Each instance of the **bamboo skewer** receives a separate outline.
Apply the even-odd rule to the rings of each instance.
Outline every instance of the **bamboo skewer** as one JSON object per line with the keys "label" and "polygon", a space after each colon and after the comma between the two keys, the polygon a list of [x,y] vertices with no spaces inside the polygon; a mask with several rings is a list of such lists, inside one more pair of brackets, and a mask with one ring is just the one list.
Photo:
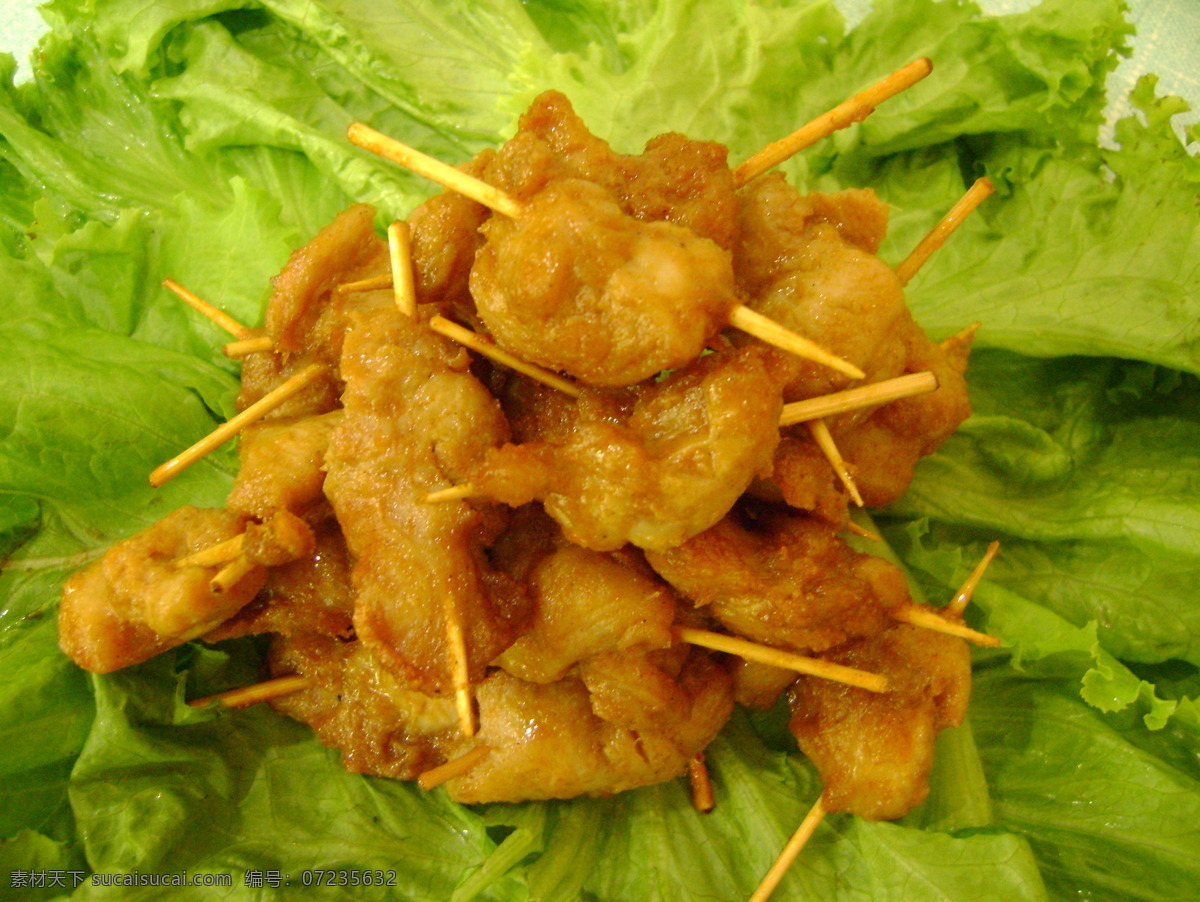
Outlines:
{"label": "bamboo skewer", "polygon": [[933,253],[943,245],[946,240],[978,205],[995,191],[994,184],[986,177],[978,178],[962,197],[941,219],[910,253],[906,259],[894,269],[902,285],[906,285]]}
{"label": "bamboo skewer", "polygon": [[986,570],[999,551],[1000,543],[992,540],[985,553],[972,572],[964,582],[952,600],[943,611],[949,616],[961,616],[972,597]]}
{"label": "bamboo skewer", "polygon": [[486,758],[492,750],[487,746],[476,746],[461,756],[422,773],[417,780],[419,786],[424,790],[430,790],[448,781],[466,773]]}
{"label": "bamboo skewer", "polygon": [[881,536],[851,519],[846,525],[847,531],[853,534],[874,542],[882,542],[883,540]]}
{"label": "bamboo skewer", "polygon": [[253,353],[265,352],[273,350],[273,342],[269,335],[240,339],[223,345],[223,353],[230,358],[241,358]]}
{"label": "bamboo skewer", "polygon": [[785,846],[770,869],[747,902],[766,902],[824,818],[826,813],[823,793],[816,801],[800,825]]}
{"label": "bamboo skewer", "polygon": [[189,701],[188,705],[194,707],[203,707],[212,702],[216,701],[229,708],[240,708],[300,691],[309,687],[312,682],[306,677],[298,673],[269,680],[252,685]]}
{"label": "bamboo skewer", "polygon": [[377,131],[361,122],[354,122],[348,127],[347,136],[351,143],[412,171],[510,218],[517,219],[524,213],[524,206],[506,193],[456,168]]}
{"label": "bamboo skewer", "polygon": [[210,589],[215,593],[222,593],[230,590],[247,575],[259,565],[243,553],[220,569],[210,582]]}
{"label": "bamboo skewer", "polygon": [[416,315],[416,298],[411,249],[411,230],[407,222],[397,221],[389,225],[387,232],[388,236],[389,252],[394,297],[398,308],[402,313],[410,317]]}
{"label": "bamboo skewer", "polygon": [[930,392],[938,387],[937,379],[932,372],[920,372],[905,375],[863,386],[784,405],[780,421],[781,427],[886,403]]}
{"label": "bamboo skewer", "polygon": [[769,344],[808,360],[825,365],[854,379],[865,379],[865,373],[855,365],[833,354],[815,343],[744,305],[739,304],[732,309],[729,318],[730,325]]}
{"label": "bamboo skewer", "polygon": [[715,808],[715,801],[711,777],[706,764],[704,753],[700,752],[691,759],[688,766],[688,771],[692,805],[695,810],[702,813],[709,813]]}
{"label": "bamboo skewer", "polygon": [[741,186],[778,165],[790,157],[836,131],[847,127],[866,118],[879,104],[911,87],[924,78],[932,71],[932,62],[926,58],[920,58],[904,66],[783,138],[767,146],[736,167],[734,171],[735,185]]}
{"label": "bamboo skewer", "polygon": [[981,326],[981,322],[974,322],[956,333],[941,341],[938,345],[944,350],[948,350],[956,344],[966,343],[972,341],[975,334]]}
{"label": "bamboo skewer", "polygon": [[746,659],[842,683],[875,692],[885,692],[888,684],[886,677],[820,659],[794,654],[736,637],[689,627],[676,626],[675,631],[678,640],[691,644],[736,655]]}
{"label": "bamboo skewer", "polygon": [[[349,125],[347,136],[351,143],[422,175],[450,190],[466,196],[495,212],[517,220],[524,214],[524,206],[504,191],[381,133],[360,122]],[[831,367],[854,379],[864,378],[865,374],[858,368],[799,335],[739,303],[730,313],[728,324],[768,343],[802,357]]]}
{"label": "bamboo skewer", "polygon": [[340,284],[334,289],[340,294],[345,294],[393,288],[393,276],[389,273]]}
{"label": "bamboo skewer", "polygon": [[998,647],[1002,644],[999,638],[975,630],[960,623],[946,619],[938,610],[910,604],[893,612],[894,619],[921,628],[954,636],[983,647]]}
{"label": "bamboo skewer", "polygon": [[469,677],[469,661],[460,608],[452,598],[447,597],[445,606],[446,628],[446,637],[449,648],[452,679],[455,689],[455,698],[461,733],[467,737],[475,736],[476,731],[473,693]]}
{"label": "bamboo skewer", "polygon": [[214,544],[181,558],[174,562],[174,567],[197,566],[213,566],[225,564],[240,556],[243,550],[245,538],[244,533]]}
{"label": "bamboo skewer", "polygon": [[244,339],[252,337],[252,330],[238,322],[228,314],[204,300],[172,279],[163,280],[163,285],[195,310],[238,339]]}
{"label": "bamboo skewer", "polygon": [[577,398],[581,395],[581,387],[553,372],[523,360],[499,347],[489,339],[441,316],[433,316],[428,323],[432,330],[465,346],[496,362],[500,363],[550,387]]}
{"label": "bamboo skewer", "polygon": [[463,500],[474,496],[477,492],[477,488],[472,483],[466,482],[428,493],[423,500],[427,503],[439,503],[457,500]]}
{"label": "bamboo skewer", "polygon": [[[911,397],[935,390],[938,384],[932,372],[919,372],[820,397],[784,405],[779,425],[785,426]],[[464,483],[431,492],[423,499],[428,503],[437,503],[470,498],[478,492],[472,483]],[[476,341],[482,341],[477,334],[458,326],[457,328]],[[437,331],[442,331],[435,323],[441,317],[435,317],[429,324]],[[441,333],[458,340],[458,335],[446,330]]]}
{"label": "bamboo skewer", "polygon": [[805,421],[806,425],[813,439],[831,465],[843,486],[857,506],[863,507],[864,503],[856,483],[848,467],[839,450],[827,425],[823,419]]}
{"label": "bamboo skewer", "polygon": [[187,449],[158,467],[151,474],[149,480],[152,486],[158,487],[236,435],[247,426],[265,416],[325,373],[327,368],[319,364],[312,364],[294,375],[257,401]]}

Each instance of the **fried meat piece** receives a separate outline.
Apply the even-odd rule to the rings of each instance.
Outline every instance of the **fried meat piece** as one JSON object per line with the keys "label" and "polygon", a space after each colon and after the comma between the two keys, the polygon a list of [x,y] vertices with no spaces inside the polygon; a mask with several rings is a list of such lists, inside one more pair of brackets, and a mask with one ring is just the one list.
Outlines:
{"label": "fried meat piece", "polygon": [[537,611],[528,630],[496,662],[511,674],[531,682],[545,683],[557,680],[581,660],[605,652],[669,647],[673,642],[671,627],[675,612],[675,598],[664,586],[605,554],[565,544],[538,562],[529,574],[529,588]]}
{"label": "fried meat piece", "polygon": [[964,640],[902,624],[875,635],[852,642],[823,656],[836,663],[887,675],[890,689],[880,694],[817,678],[801,677],[789,693],[792,712],[790,727],[805,755],[811,759],[821,775],[826,810],[848,811],[870,819],[893,819],[901,817],[926,798],[936,736],[941,729],[959,725],[965,716],[970,692],[970,655]]}
{"label": "fried meat piece", "polygon": [[527,683],[499,670],[476,688],[481,718],[477,742],[492,749],[486,759],[446,785],[452,799],[464,803],[574,797],[578,795],[608,795],[673,778],[685,772],[689,761],[714,738],[728,718],[732,706],[727,672],[705,655],[689,656],[677,680],[676,708],[659,729],[637,731],[605,719],[594,708],[596,700],[582,681],[570,677],[548,684]]}
{"label": "fried meat piece", "polygon": [[387,244],[374,233],[374,207],[357,203],[341,213],[308,243],[295,251],[279,274],[272,279],[273,291],[266,307],[265,333],[272,341],[272,350],[248,355],[243,361],[242,386],[236,403],[239,410],[245,409],[291,376],[312,363],[325,365],[329,371],[269,414],[273,418],[302,417],[335,410],[342,387],[337,371],[348,310],[392,301],[390,291],[344,294],[336,291],[337,285],[389,272]]}
{"label": "fried meat piece", "polygon": [[[868,373],[869,380],[894,376],[903,371],[903,347],[892,338],[907,314],[901,283],[891,268],[873,253],[886,229],[886,207],[868,191],[846,191],[839,195],[801,194],[777,173],[753,180],[742,190],[741,241],[734,255],[735,272],[750,307],[801,334]],[[787,354],[781,361],[790,371],[784,394],[789,402],[845,389],[851,378],[820,364]],[[853,223],[847,234],[839,227],[845,219]]]}
{"label": "fried meat piece", "polygon": [[345,543],[335,522],[326,520],[314,530],[315,546],[310,553],[268,570],[265,584],[254,599],[232,617],[202,637],[205,641],[214,642],[245,635],[270,633],[291,636],[307,633],[348,639],[354,636],[352,617],[354,600],[350,582],[350,562]]}
{"label": "fried meat piece", "polygon": [[797,672],[759,662],[740,658],[733,661],[731,668],[734,699],[736,703],[753,709],[766,710],[772,708],[783,693],[797,678]]}
{"label": "fried meat piece", "polygon": [[874,634],[894,623],[891,611],[910,602],[904,574],[885,560],[853,551],[822,521],[792,513],[765,511],[756,520],[735,511],[708,530],[677,547],[645,554],[651,566],[681,594],[705,609],[729,631],[761,643],[805,653],[827,649],[854,637]]}
{"label": "fried meat piece", "polygon": [[[552,437],[489,450],[469,479],[482,494],[515,507],[539,499],[571,542],[597,550],[614,550],[629,541],[642,548],[664,549],[678,544],[715,523],[771,461],[777,441],[780,404],[775,383],[756,349],[711,353],[661,382],[646,383],[618,392],[584,390],[569,430],[559,408],[552,408],[553,423],[541,431]],[[536,431],[537,410],[525,410],[525,432]]]}
{"label": "fried meat piece", "polygon": [[274,709],[311,726],[323,744],[341,750],[344,767],[351,772],[409,780],[446,761],[439,747],[458,734],[458,721],[453,699],[435,697],[419,692],[389,670],[366,644],[308,632],[289,636],[274,636],[269,651],[269,667],[274,676],[297,674],[307,677],[311,684],[303,690],[270,700]]}
{"label": "fried meat piece", "polygon": [[326,490],[355,561],[352,580],[356,595],[354,619],[359,638],[396,674],[419,690],[438,694],[452,688],[452,657],[447,638],[447,611],[455,610],[464,630],[472,681],[481,679],[487,663],[511,643],[529,614],[524,588],[489,565],[484,549],[494,538],[494,521],[466,502],[425,503],[425,495],[449,481],[461,481],[487,450],[508,438],[507,426],[498,403],[469,371],[468,352],[392,307],[354,314],[343,346],[342,371],[346,384],[343,418],[333,431],[326,459]]}
{"label": "fried meat piece", "polygon": [[586,179],[604,187],[628,215],[645,222],[667,222],[679,225],[729,251],[735,245],[739,227],[738,216],[739,202],[725,146],[715,142],[697,141],[677,133],[666,133],[650,139],[641,155],[616,154],[607,142],[590,132],[562,93],[547,91],[537,97],[521,118],[518,133],[534,136],[550,149],[559,168],[571,177]]}
{"label": "fried meat piece", "polygon": [[[828,419],[828,426],[868,506],[884,506],[897,499],[908,485],[917,459],[934,451],[970,413],[964,377],[969,341],[952,341],[944,347],[930,340],[909,314],[898,277],[875,253],[887,229],[887,207],[870,192],[861,190],[801,195],[777,174],[754,180],[742,191],[742,242],[734,256],[738,281],[750,296],[748,305],[864,369],[869,383],[909,373],[932,370],[940,386],[932,393]],[[770,485],[755,486],[756,495],[780,499],[836,523],[845,523],[847,498],[826,461],[802,425],[788,429],[781,440]],[[799,358],[776,355],[775,365],[787,372],[784,401],[801,400],[847,388],[846,376]]]}
{"label": "fried meat piece", "polygon": [[[487,208],[457,192],[447,190],[430,198],[412,210],[407,221],[411,231],[411,253],[416,300],[422,304],[435,304],[447,312],[453,311],[460,317],[469,318],[474,310],[474,303],[470,296],[468,282],[472,263],[484,239],[479,230],[490,214]],[[487,163],[495,154],[487,149],[459,169],[478,178],[485,178]]]}
{"label": "fried meat piece", "polygon": [[[515,136],[501,151],[485,150],[459,169],[526,201],[556,178],[575,178],[593,182],[604,188],[625,214],[644,222],[666,222],[681,226],[729,251],[734,247],[739,227],[737,195],[724,144],[696,141],[675,133],[661,135],[648,142],[642,155],[616,154],[606,141],[591,133],[563,94],[548,90],[537,97],[522,116]],[[483,239],[480,229],[492,214],[484,206],[450,190],[422,202],[410,215],[415,279],[418,301],[450,307],[462,320],[473,320],[474,303],[468,291],[469,271]]]}
{"label": "fried meat piece", "polygon": [[342,417],[339,409],[326,414],[290,420],[275,419],[253,425],[241,434],[239,442],[239,470],[226,503],[230,509],[265,518],[278,510],[285,510],[314,521],[323,520],[329,511],[323,491],[325,455],[331,433]]}
{"label": "fried meat piece", "polygon": [[908,351],[906,372],[932,371],[938,380],[939,389],[927,395],[899,400],[875,410],[859,423],[843,425],[835,418],[831,428],[844,456],[854,463],[856,478],[865,503],[872,507],[883,507],[899,499],[909,487],[917,461],[937,450],[971,413],[964,376],[970,351],[970,338],[955,337],[939,344],[932,342],[914,325],[904,335]]}
{"label": "fried meat piece", "polygon": [[626,215],[603,187],[581,179],[558,179],[527,201],[523,215],[517,221],[494,216],[482,227],[486,239],[471,269],[470,286],[480,318],[500,344],[524,359],[568,373],[591,385],[612,386],[630,385],[695,359],[738,302],[729,252],[683,227],[667,222],[644,222]]}
{"label": "fried meat piece", "polygon": [[211,583],[220,566],[176,566],[179,559],[244,532],[248,517],[221,509],[201,509],[185,505],[149,528],[111,546],[100,560],[70,577],[64,585],[58,620],[60,647],[80,666],[95,673],[106,673],[138,663],[201,635],[237,612],[254,597],[266,579],[266,570],[258,565],[227,590],[214,590]]}

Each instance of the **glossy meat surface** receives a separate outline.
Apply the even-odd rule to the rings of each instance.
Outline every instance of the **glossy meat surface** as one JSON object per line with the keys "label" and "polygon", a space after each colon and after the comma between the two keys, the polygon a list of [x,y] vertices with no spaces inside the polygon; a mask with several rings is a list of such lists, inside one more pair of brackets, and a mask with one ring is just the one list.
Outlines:
{"label": "glossy meat surface", "polygon": [[[802,195],[776,175],[753,180],[742,192],[742,241],[734,257],[738,279],[751,298],[748,305],[864,369],[868,384],[908,373],[932,371],[940,386],[932,393],[830,418],[826,421],[868,507],[883,507],[897,499],[907,487],[918,459],[933,452],[970,414],[964,377],[970,340],[938,344],[930,340],[908,312],[898,276],[874,254],[887,229],[887,207],[870,192],[858,190]],[[755,487],[756,494],[812,512],[833,523],[844,524],[848,497],[803,425],[787,428],[781,440],[770,482]],[[786,372],[785,401],[803,400],[849,387],[846,376],[794,357],[777,355],[776,365]]]}
{"label": "glossy meat surface", "polygon": [[732,705],[727,673],[702,656],[676,683],[684,706],[664,729],[638,732],[605,719],[593,710],[594,701],[584,683],[571,677],[548,684],[527,683],[498,670],[476,689],[480,712],[478,743],[492,749],[487,757],[464,775],[446,785],[453,799],[466,803],[573,797],[577,795],[607,795],[677,777],[685,772],[689,760],[714,738],[726,721]]}
{"label": "glossy meat surface", "polygon": [[[768,468],[777,442],[780,402],[776,386],[757,351],[748,350],[710,354],[663,381],[646,383],[623,393],[584,392],[571,423],[556,406],[549,409],[550,425],[540,431],[550,438],[490,450],[470,478],[483,494],[514,506],[540,499],[571,541],[596,550],[612,550],[628,542],[644,548],[665,549],[678,544],[718,521],[756,476]],[[526,411],[525,431],[537,434],[537,411]]]}
{"label": "glossy meat surface", "polygon": [[609,556],[566,544],[535,565],[529,576],[530,593],[536,610],[528,631],[496,660],[509,673],[531,682],[549,682],[559,679],[573,666],[587,657],[607,652],[670,647],[672,640],[671,628],[675,612],[674,598],[666,588]]}
{"label": "glossy meat surface", "polygon": [[905,578],[897,568],[882,559],[854,552],[823,522],[799,515],[771,511],[753,520],[736,512],[677,548],[647,553],[649,564],[681,594],[703,607],[729,631],[762,643],[799,652],[821,651],[845,642],[849,637],[874,634],[892,624],[891,610],[910,601]]}
{"label": "glossy meat surface", "polygon": [[350,583],[350,559],[339,528],[332,521],[326,521],[315,529],[315,546],[310,553],[280,566],[269,568],[264,586],[257,595],[235,615],[204,636],[205,641],[213,642],[245,635],[270,633],[291,636],[305,633],[349,639],[354,636],[352,617],[354,599]]}
{"label": "glossy meat surface", "polygon": [[273,420],[255,425],[242,433],[239,442],[239,470],[226,503],[229,508],[263,518],[279,509],[318,520],[327,508],[323,491],[325,475],[324,466],[325,454],[333,428],[341,419],[340,410],[326,414],[292,420]]}
{"label": "glossy meat surface", "polygon": [[247,518],[225,510],[183,507],[146,529],[110,547],[101,559],[71,577],[65,584],[58,617],[60,647],[83,668],[98,673],[110,672],[142,661],[204,633],[236,613],[255,596],[267,576],[263,567],[255,567],[227,591],[217,591],[210,585],[220,566],[175,566],[179,559],[243,532]]}
{"label": "glossy meat surface", "polygon": [[831,661],[888,676],[889,692],[875,693],[816,678],[803,677],[794,684],[790,697],[792,712],[790,727],[801,748],[821,773],[826,810],[848,811],[870,819],[895,819],[903,816],[926,797],[937,732],[963,722],[970,693],[970,656],[964,640],[902,624],[875,635],[848,644],[825,656]]}
{"label": "glossy meat surface", "polygon": [[342,387],[337,373],[348,310],[390,301],[390,292],[344,294],[336,290],[341,284],[389,272],[387,245],[374,233],[374,207],[358,203],[345,210],[309,242],[295,251],[279,274],[272,280],[273,290],[266,309],[265,334],[272,342],[272,350],[249,355],[243,360],[242,385],[237,402],[238,410],[246,408],[309,364],[318,363],[329,368],[327,374],[272,411],[271,418],[301,417],[324,413],[337,407]]}
{"label": "glossy meat surface", "polygon": [[346,337],[342,368],[346,383],[343,417],[330,439],[325,488],[354,559],[355,623],[360,640],[371,647],[382,662],[423,692],[446,692],[452,685],[452,659],[447,637],[448,610],[463,623],[472,679],[482,679],[486,664],[513,641],[528,612],[522,589],[491,569],[484,554],[486,519],[465,501],[431,505],[423,499],[432,490],[461,479],[484,451],[507,438],[507,427],[497,402],[468,370],[467,352],[391,307],[356,315]]}
{"label": "glossy meat surface", "polygon": [[486,240],[475,259],[469,283],[481,319],[499,343],[525,360],[567,373],[591,385],[627,386],[694,360],[737,303],[729,252],[683,227],[665,222],[644,222],[627,215],[603,187],[578,178],[554,180],[528,202],[519,220],[494,217],[482,227]]}
{"label": "glossy meat surface", "polygon": [[458,732],[453,699],[429,696],[412,688],[390,671],[364,643],[309,633],[273,637],[268,660],[274,675],[302,674],[312,682],[308,688],[273,700],[271,704],[278,711],[310,725],[323,744],[341,750],[343,763],[348,771],[409,780],[446,760],[439,747]]}

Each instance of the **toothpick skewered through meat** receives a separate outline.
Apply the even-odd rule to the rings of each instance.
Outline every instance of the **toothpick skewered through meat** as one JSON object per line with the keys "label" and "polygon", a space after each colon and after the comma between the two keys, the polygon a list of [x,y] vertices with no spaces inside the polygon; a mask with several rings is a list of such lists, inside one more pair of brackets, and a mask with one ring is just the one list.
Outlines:
{"label": "toothpick skewered through meat", "polygon": [[327,456],[325,488],[354,557],[355,621],[360,639],[374,649],[384,663],[427,692],[445,691],[452,683],[444,631],[430,626],[447,622],[447,606],[459,610],[465,627],[470,680],[481,679],[488,662],[511,642],[524,626],[525,606],[521,590],[491,569],[481,551],[496,520],[461,502],[437,505],[423,503],[426,493],[447,478],[461,478],[488,449],[507,439],[508,427],[497,402],[468,371],[468,353],[390,306],[354,315],[345,338],[341,368],[346,385],[343,417],[333,431]]}

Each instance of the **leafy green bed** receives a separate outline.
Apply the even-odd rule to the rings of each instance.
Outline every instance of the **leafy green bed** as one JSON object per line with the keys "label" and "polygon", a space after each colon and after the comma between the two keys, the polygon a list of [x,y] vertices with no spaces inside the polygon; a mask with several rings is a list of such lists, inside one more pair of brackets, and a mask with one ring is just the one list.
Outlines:
{"label": "leafy green bed", "polygon": [[[0,611],[0,882],[16,871],[232,873],[233,889],[175,889],[173,898],[259,898],[289,891],[244,886],[246,868],[291,875],[294,895],[305,867],[395,869],[397,887],[323,891],[330,897],[425,899],[737,900],[748,895],[820,789],[815,773],[796,751],[779,714],[737,717],[711,751],[719,808],[706,818],[691,811],[683,785],[665,785],[608,799],[465,809],[405,784],[352,776],[300,726],[266,711],[194,712],[181,699],[254,680],[258,657],[253,643],[188,647],[107,678],[85,675],[57,651],[54,610],[66,574],[181,503],[221,504],[234,468],[227,448],[155,492],[145,474],[230,413],[237,368],[214,350],[225,337],[161,291],[169,275],[251,323],[259,319],[269,280],[290,252],[353,198],[400,217],[433,189],[350,148],[343,129],[356,118],[453,162],[504,139],[527,100],[546,86],[564,90],[593,129],[626,151],[666,129],[729,143],[734,162],[918,55],[934,59],[934,75],[869,118],[787,164],[794,182],[811,187],[873,186],[895,209],[885,258],[897,262],[975,176],[987,173],[1000,189],[912,283],[909,301],[935,337],[982,321],[970,374],[976,416],[921,469],[909,495],[878,522],[929,597],[946,598],[992,537],[1004,544],[972,615],[1010,647],[978,656],[970,725],[943,735],[931,800],[898,825],[831,815],[781,886],[776,897],[864,900],[1167,899],[1191,898],[1200,884],[1200,597],[1200,160],[1187,154],[1168,121],[1183,105],[1140,83],[1112,150],[1097,144],[1104,79],[1129,35],[1118,0],[1049,0],[1026,14],[987,19],[968,1],[887,0],[849,34],[831,2],[471,0],[54,0],[33,83],[12,86],[12,60],[0,64]],[[72,897],[148,898],[163,891],[84,885]],[[11,890],[24,899],[63,889]]]}

